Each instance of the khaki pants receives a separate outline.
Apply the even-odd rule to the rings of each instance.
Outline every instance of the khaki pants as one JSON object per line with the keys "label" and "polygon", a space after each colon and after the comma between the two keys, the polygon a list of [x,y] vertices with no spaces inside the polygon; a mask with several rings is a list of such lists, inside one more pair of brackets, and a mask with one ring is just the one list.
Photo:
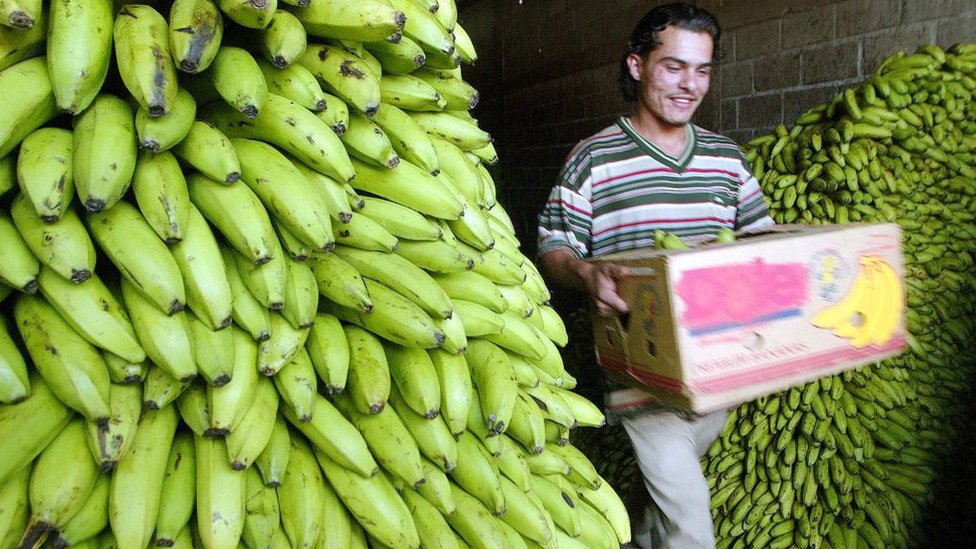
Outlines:
{"label": "khaki pants", "polygon": [[724,409],[707,415],[693,416],[667,411],[656,411],[633,418],[622,418],[622,423],[631,441],[651,501],[642,517],[638,516],[633,524],[633,543],[644,549],[703,549],[716,547],[710,509],[710,494],[699,461],[724,428],[728,415]]}

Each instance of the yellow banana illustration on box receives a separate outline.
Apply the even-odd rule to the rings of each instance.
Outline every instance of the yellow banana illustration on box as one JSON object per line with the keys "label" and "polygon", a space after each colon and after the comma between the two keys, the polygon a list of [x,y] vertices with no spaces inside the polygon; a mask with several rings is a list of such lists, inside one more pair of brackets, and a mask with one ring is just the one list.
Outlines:
{"label": "yellow banana illustration on box", "polygon": [[22,193],[28,197],[38,215],[46,222],[57,221],[64,210],[70,207],[74,193],[74,178],[72,161],[73,145],[73,137],[70,131],[62,128],[44,127],[36,130],[24,138],[17,154],[17,180]]}
{"label": "yellow banana illustration on box", "polygon": [[859,259],[858,269],[851,282],[850,288],[839,301],[818,311],[809,320],[814,326],[831,330],[838,337],[850,339],[852,346],[859,349],[871,344],[882,345],[888,342],[896,332],[900,324],[904,309],[904,292],[900,278],[889,263],[876,256],[866,256]]}
{"label": "yellow banana illustration on box", "polygon": [[224,28],[223,16],[212,0],[174,0],[170,9],[168,23],[170,49],[177,69],[183,72],[193,74],[206,70],[212,62],[221,44]]}

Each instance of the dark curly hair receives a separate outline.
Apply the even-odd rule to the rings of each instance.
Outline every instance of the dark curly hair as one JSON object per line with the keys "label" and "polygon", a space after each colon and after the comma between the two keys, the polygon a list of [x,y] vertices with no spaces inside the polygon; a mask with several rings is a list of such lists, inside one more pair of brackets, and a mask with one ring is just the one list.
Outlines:
{"label": "dark curly hair", "polygon": [[714,58],[718,59],[718,47],[721,31],[718,21],[710,12],[687,3],[668,3],[652,9],[638,22],[632,33],[620,62],[618,80],[619,86],[625,100],[629,102],[635,101],[637,97],[637,81],[631,76],[627,63],[627,57],[631,54],[636,54],[643,58],[660,45],[660,33],[668,27],[673,26],[681,29],[707,33],[712,37],[715,51]]}

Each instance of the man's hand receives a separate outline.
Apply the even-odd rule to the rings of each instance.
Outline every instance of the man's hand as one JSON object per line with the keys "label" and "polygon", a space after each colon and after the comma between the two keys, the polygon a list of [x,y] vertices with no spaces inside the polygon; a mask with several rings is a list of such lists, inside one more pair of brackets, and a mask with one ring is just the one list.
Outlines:
{"label": "man's hand", "polygon": [[625,267],[609,263],[592,263],[580,259],[569,249],[559,249],[543,254],[540,259],[545,271],[554,282],[563,287],[585,292],[593,302],[597,313],[605,317],[619,316],[630,311],[628,305],[617,293],[618,281],[632,273]]}
{"label": "man's hand", "polygon": [[590,267],[580,271],[580,275],[586,288],[587,293],[593,302],[599,316],[608,317],[620,316],[629,312],[629,306],[619,295],[617,289],[619,280],[631,274],[630,270],[625,267],[610,263],[586,263]]}

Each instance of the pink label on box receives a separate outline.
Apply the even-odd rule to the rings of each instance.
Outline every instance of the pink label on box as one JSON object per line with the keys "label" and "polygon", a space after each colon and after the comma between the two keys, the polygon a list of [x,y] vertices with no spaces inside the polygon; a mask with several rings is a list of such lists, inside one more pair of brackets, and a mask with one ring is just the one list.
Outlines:
{"label": "pink label on box", "polygon": [[752,262],[689,270],[682,273],[682,277],[675,286],[675,293],[687,306],[681,316],[681,324],[695,336],[798,315],[807,295],[807,274],[804,265],[796,263],[768,264],[758,259]]}

